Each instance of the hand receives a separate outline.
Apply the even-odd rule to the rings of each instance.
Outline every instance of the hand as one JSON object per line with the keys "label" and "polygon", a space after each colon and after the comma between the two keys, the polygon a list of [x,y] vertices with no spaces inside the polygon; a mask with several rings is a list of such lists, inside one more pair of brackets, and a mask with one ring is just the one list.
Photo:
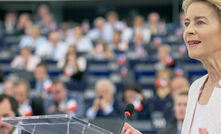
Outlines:
{"label": "hand", "polygon": [[105,110],[109,107],[110,103],[104,98],[102,98],[100,102],[100,105],[103,110]]}
{"label": "hand", "polygon": [[52,113],[56,111],[56,106],[54,105],[52,105],[50,106],[48,111],[50,112],[48,113]]}
{"label": "hand", "polygon": [[[131,126],[127,123],[125,123],[121,132],[121,134],[143,134]],[[204,133],[203,132],[203,134],[204,134]]]}
{"label": "hand", "polygon": [[199,134],[208,134],[208,132],[206,128],[199,128]]}
{"label": "hand", "polygon": [[96,111],[98,111],[100,108],[100,99],[98,98],[96,98],[93,103],[92,108]]}

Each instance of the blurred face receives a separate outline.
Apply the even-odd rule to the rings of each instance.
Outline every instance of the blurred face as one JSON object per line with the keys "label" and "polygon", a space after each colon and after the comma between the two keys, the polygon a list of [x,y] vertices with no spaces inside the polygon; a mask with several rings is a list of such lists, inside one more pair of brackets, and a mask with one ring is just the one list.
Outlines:
{"label": "blurred face", "polygon": [[11,106],[9,100],[6,99],[1,102],[0,103],[0,110],[1,108],[0,112],[0,134],[11,134],[14,129],[14,127],[5,123],[4,124],[1,120],[3,117],[15,117],[15,113],[12,111]]}
{"label": "blurred face", "polygon": [[144,21],[143,17],[139,16],[137,16],[134,20],[134,27],[142,27],[143,25],[143,21]]}
{"label": "blurred face", "polygon": [[184,89],[188,89],[189,88],[189,84],[186,79],[176,79],[172,81],[171,84],[172,92],[173,96],[180,90]]}
{"label": "blurred face", "polygon": [[158,23],[160,18],[158,14],[156,13],[151,13],[148,18],[149,23],[152,24],[157,24]]}
{"label": "blurred face", "polygon": [[10,81],[6,81],[4,84],[4,93],[8,95],[13,96],[14,92],[14,82]]}
{"label": "blurred face", "polygon": [[136,45],[144,45],[144,42],[143,33],[140,32],[136,34],[135,37],[134,41]]}
{"label": "blurred face", "polygon": [[28,93],[27,89],[28,90],[26,85],[24,84],[20,84],[16,86],[15,89],[14,96],[16,100],[17,100],[19,104],[23,104],[28,98],[28,94],[27,91]]}
{"label": "blurred face", "polygon": [[47,25],[51,23],[53,20],[51,15],[49,14],[45,15],[43,17],[43,23]]}
{"label": "blurred face", "polygon": [[80,38],[83,34],[81,27],[78,26],[74,28],[74,34],[75,38]]}
{"label": "blurred face", "polygon": [[51,88],[51,94],[53,98],[56,102],[60,102],[64,100],[66,95],[66,91],[64,90],[66,90],[64,86],[62,85],[64,84],[58,83],[54,84],[53,84]]}
{"label": "blurred face", "polygon": [[187,103],[188,97],[187,95],[180,95],[176,97],[175,100],[174,111],[175,109],[175,116],[178,121],[183,121],[185,116]]}
{"label": "blurred face", "polygon": [[170,77],[170,73],[166,71],[162,70],[164,71],[162,71],[158,74],[157,78],[161,78],[165,80],[169,83],[171,78]]}
{"label": "blurred face", "polygon": [[46,71],[45,67],[41,66],[38,67],[37,66],[34,72],[35,79],[41,81],[45,79],[47,75],[47,71]]}
{"label": "blurred face", "polygon": [[[121,39],[120,37],[120,33],[118,32],[114,32],[113,37],[113,41],[114,43],[119,43]],[[118,44],[114,44],[116,45]]]}
{"label": "blurred face", "polygon": [[59,36],[60,36],[58,32],[53,32],[49,35],[49,39],[52,44],[55,45],[59,42],[60,38]]}
{"label": "blurred face", "polygon": [[31,32],[31,36],[35,39],[39,37],[40,35],[40,29],[36,27],[35,27],[33,28],[32,28]]}
{"label": "blurred face", "polygon": [[47,14],[49,14],[49,10],[47,6],[45,5],[43,5],[39,7],[38,12],[39,16],[42,17]]}
{"label": "blurred face", "polygon": [[128,90],[124,93],[125,101],[125,102],[129,104],[130,102],[132,104],[134,102],[134,98],[135,98],[137,94],[138,93],[132,90]]}
{"label": "blurred face", "polygon": [[105,22],[102,20],[97,20],[95,24],[95,27],[102,30],[103,28],[103,26]]}
{"label": "blurred face", "polygon": [[103,84],[97,88],[97,96],[103,98],[101,99],[106,99],[108,101],[112,101],[113,97],[113,94],[109,88],[110,88],[109,84],[105,83]]}
{"label": "blurred face", "polygon": [[167,59],[165,58],[169,56],[169,54],[166,50],[165,52],[165,49],[158,49],[158,57],[160,61],[163,60]]}
{"label": "blurred face", "polygon": [[76,53],[76,49],[74,45],[70,45],[68,48],[68,53]]}
{"label": "blurred face", "polygon": [[13,23],[15,23],[16,19],[16,14],[14,13],[9,13],[8,15],[7,13],[6,20],[7,21]]}
{"label": "blurred face", "polygon": [[113,24],[117,21],[117,17],[116,16],[112,14],[113,15],[108,16],[107,20],[112,24]]}
{"label": "blurred face", "polygon": [[28,59],[31,53],[29,49],[25,48],[22,48],[21,50],[21,54],[24,59]]}
{"label": "blurred face", "polygon": [[69,54],[67,58],[67,64],[70,65],[74,65],[77,61],[76,62],[76,58],[75,54]]}
{"label": "blurred face", "polygon": [[214,9],[208,4],[204,2],[193,2],[189,7],[186,13],[185,24],[184,39],[188,49],[189,56],[192,58],[197,59],[199,60],[217,53],[221,48],[221,30],[220,23],[218,18],[219,18]]}

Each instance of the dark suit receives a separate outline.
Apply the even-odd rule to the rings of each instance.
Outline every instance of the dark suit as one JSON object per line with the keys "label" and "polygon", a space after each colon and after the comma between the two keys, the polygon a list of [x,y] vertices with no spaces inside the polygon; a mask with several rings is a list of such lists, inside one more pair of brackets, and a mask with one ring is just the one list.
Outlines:
{"label": "dark suit", "polygon": [[109,117],[117,118],[122,116],[123,114],[123,107],[122,102],[118,101],[120,100],[115,100],[113,103],[113,110],[110,114],[106,115],[105,115],[103,110],[101,109],[98,110],[96,117],[100,117],[98,118],[104,117],[108,118]]}
{"label": "dark suit", "polygon": [[169,122],[167,126],[159,131],[157,134],[177,134],[178,131],[177,122],[178,121],[174,120],[170,122]]}

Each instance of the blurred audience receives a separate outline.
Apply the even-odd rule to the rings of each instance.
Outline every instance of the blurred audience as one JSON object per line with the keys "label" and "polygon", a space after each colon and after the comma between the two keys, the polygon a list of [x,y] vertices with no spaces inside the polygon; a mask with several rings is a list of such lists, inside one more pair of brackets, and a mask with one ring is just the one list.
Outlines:
{"label": "blurred audience", "polygon": [[16,56],[11,63],[11,67],[15,69],[21,70],[25,70],[31,72],[33,72],[38,63],[40,63],[41,59],[39,57],[32,54],[30,48],[28,47],[24,47],[20,49],[20,55]]}
{"label": "blurred audience", "polygon": [[129,44],[128,41],[125,40],[124,42],[122,39],[122,32],[117,30],[115,30],[113,34],[113,37],[111,42],[109,46],[112,50],[116,52],[121,51],[125,51],[125,52],[129,49],[129,45],[128,47]]}
{"label": "blurred audience", "polygon": [[[167,121],[171,120],[172,116],[172,112],[173,102],[171,95],[171,74],[169,70],[159,70],[157,73],[157,79],[155,83],[156,88],[155,89],[155,93],[154,97],[149,99],[148,102],[148,103],[150,107],[151,114],[151,118],[155,118],[155,116],[157,116],[166,119]],[[157,113],[156,115],[154,114]]]}
{"label": "blurred audience", "polygon": [[183,89],[180,89],[180,91],[178,91],[174,97],[174,104],[173,109],[174,107],[174,112],[175,118],[171,121],[168,123],[167,122],[167,126],[158,132],[158,134],[181,134],[182,125],[183,123],[186,111],[187,102],[188,98],[188,91]]}
{"label": "blurred audience", "polygon": [[10,12],[6,13],[5,17],[4,26],[5,34],[8,35],[14,35],[16,31],[16,27],[17,23],[16,25],[17,21],[17,13],[15,12]]}
{"label": "blurred audience", "polygon": [[51,87],[52,83],[50,77],[49,77],[47,68],[46,63],[45,65],[42,61],[41,63],[39,63],[36,67],[34,71],[34,81],[32,82],[34,86],[34,89],[38,91],[36,92],[39,92],[42,98],[44,98],[44,99],[48,97]]}
{"label": "blurred audience", "polygon": [[180,92],[178,91],[184,89],[189,89],[190,85],[190,84],[186,78],[184,77],[176,77],[174,78],[173,78],[171,82],[172,95],[173,97],[177,94],[176,93]]}
{"label": "blurred audience", "polygon": [[36,25],[40,28],[41,32],[42,35],[44,36],[48,36],[49,33],[53,31],[57,30],[57,25],[53,18],[51,14],[45,14],[41,16],[41,20],[39,22],[38,21]]}
{"label": "blurred audience", "polygon": [[49,7],[45,4],[41,4],[38,8],[37,10],[37,14],[33,17],[36,17],[33,19],[37,22],[40,22],[38,21],[42,20],[43,17],[48,15],[51,14]]}
{"label": "blurred audience", "polygon": [[155,64],[156,69],[159,70],[159,69],[172,68],[175,66],[175,62],[172,56],[171,55],[171,47],[168,45],[162,45],[158,47],[157,52],[157,56],[158,60],[157,64]]}
{"label": "blurred audience", "polygon": [[182,40],[182,36],[184,31],[184,25],[185,17],[184,12],[180,12],[179,17],[179,21],[175,22],[175,24],[173,26],[172,30],[173,34],[177,37],[178,40]]}
{"label": "blurred audience", "polygon": [[114,95],[116,90],[114,85],[110,80],[106,79],[101,79],[97,81],[95,87],[96,95],[94,99],[93,104],[87,109],[86,113],[86,117],[90,119],[93,119],[101,117],[108,117],[117,118],[121,116],[122,116],[122,104],[119,100],[115,99]]}
{"label": "blurred audience", "polygon": [[83,35],[83,33],[82,28],[78,25],[77,24],[74,28],[73,33],[74,31],[74,35],[72,36],[75,36],[68,39],[67,40],[68,44],[69,42],[69,46],[70,44],[74,44],[76,48],[77,52],[90,52],[92,50],[93,46],[93,45],[89,38]]}
{"label": "blurred audience", "polygon": [[148,15],[148,19],[147,26],[150,30],[153,35],[165,35],[167,32],[166,25],[164,21],[160,20],[161,19],[159,14],[156,12],[152,12]]}
{"label": "blurred audience", "polygon": [[19,114],[19,115],[24,116],[32,116],[33,114],[33,109],[32,109],[29,97],[29,87],[28,83],[22,80],[18,80],[20,81],[16,82],[14,92],[14,96],[17,101],[18,101],[19,105],[19,110],[18,108]]}
{"label": "blurred audience", "polygon": [[95,17],[94,24],[94,28],[89,31],[87,35],[92,42],[93,40],[93,42],[99,39],[104,39],[104,33],[103,35],[104,29],[105,19],[102,17],[97,17],[96,19]]}
{"label": "blurred audience", "polygon": [[29,33],[22,37],[21,42],[20,40],[19,47],[21,48],[25,47],[29,47],[33,50],[37,49],[40,45],[45,45],[47,43],[47,39],[45,37],[41,36],[41,32],[39,28],[40,27],[34,26],[32,26],[31,29],[30,33]]}
{"label": "blurred audience", "polygon": [[165,86],[170,86],[171,82],[171,80],[172,76],[170,75],[172,75],[170,70],[168,69],[160,69],[162,70],[158,70],[156,73],[156,78],[155,85],[156,87]]}
{"label": "blurred audience", "polygon": [[4,81],[3,88],[3,93],[7,95],[12,96],[14,95],[14,91],[15,83],[13,80],[7,79],[9,80]]}
{"label": "blurred audience", "polygon": [[97,41],[96,42],[94,48],[91,53],[90,55],[94,58],[97,59],[110,59],[114,57],[112,56],[114,56],[112,51],[110,50],[108,46],[104,40],[99,40]]}
{"label": "blurred audience", "polygon": [[61,40],[59,32],[55,31],[54,31],[50,33],[49,34],[49,39],[48,43],[43,44],[39,44],[39,45],[36,50],[36,54],[43,58],[54,59],[52,60],[58,61],[64,58],[65,58],[65,56],[67,52],[68,47],[67,44],[66,44],[62,41]]}
{"label": "blurred audience", "polygon": [[124,29],[125,27],[125,25],[119,20],[119,16],[118,16],[117,12],[113,11],[111,11],[106,14],[106,18],[107,22],[105,23],[104,28],[103,36],[104,40],[108,43],[110,43],[113,37],[113,34],[115,30],[120,30],[120,31]]}
{"label": "blurred audience", "polygon": [[23,13],[19,16],[18,23],[16,26],[16,35],[19,36],[27,35],[31,34],[32,28],[32,22],[30,16],[31,15],[27,13]]}
{"label": "blurred audience", "polygon": [[134,39],[131,47],[133,52],[135,53],[136,57],[140,58],[141,57],[146,57],[148,54],[146,49],[146,45],[144,41],[145,39],[144,34],[143,36],[142,32],[138,32],[134,35]]}
{"label": "blurred audience", "polygon": [[13,127],[13,126],[6,123],[2,122],[2,118],[13,117],[19,116],[18,115],[18,102],[11,96],[6,95],[4,94],[0,94],[0,110],[1,108],[0,113],[0,134],[18,134],[18,130]]}
{"label": "blurred audience", "polygon": [[[187,71],[182,65],[190,58],[186,58],[187,50],[183,42],[182,38],[184,15],[181,11],[179,19],[176,23],[167,25],[157,12],[151,12],[148,16],[147,22],[143,16],[138,13],[132,13],[131,20],[126,24],[127,17],[112,10],[106,14],[106,18],[98,17],[91,21],[91,15],[90,20],[84,19],[81,23],[69,21],[58,23],[54,20],[63,19],[55,17],[47,5],[40,5],[35,15],[29,12],[6,11],[4,20],[0,24],[0,44],[4,45],[0,50],[0,58],[2,73],[0,73],[0,92],[12,96],[16,96],[20,106],[19,110],[22,115],[29,115],[56,114],[60,113],[69,114],[73,114],[79,117],[86,117],[89,119],[94,119],[98,117],[110,117],[117,118],[121,117],[124,108],[119,98],[122,97],[124,104],[132,103],[135,107],[135,112],[132,119],[139,120],[150,120],[154,127],[159,117],[168,123],[168,127],[160,132],[171,133],[178,132],[184,113],[184,95],[179,94],[180,90],[189,88],[189,84],[183,73]],[[97,80],[104,75],[117,83],[116,87],[120,87],[124,84],[132,82],[139,77],[133,69],[141,68],[141,72],[144,65],[145,67],[142,80],[149,82],[151,86],[155,86],[154,94],[153,98],[145,100],[142,93],[146,96],[146,92],[142,92],[141,89],[133,85],[126,86],[120,97],[116,94],[115,85],[107,79]],[[91,67],[91,61],[101,59],[107,61],[108,74],[97,69],[100,75],[89,73],[87,69]],[[83,93],[75,90],[83,91],[94,86],[95,82],[95,96],[94,101],[84,104]],[[0,121],[0,133],[14,130]],[[16,75],[19,81],[10,79],[3,81],[2,77]],[[66,84],[69,86],[74,83],[83,83],[83,86],[66,88]],[[20,78],[29,80],[33,80],[29,89],[28,83],[20,82]],[[57,76],[61,77],[63,80],[54,80],[53,82],[49,79]],[[176,121],[169,122],[173,117],[173,107],[176,117]],[[149,68],[151,69],[151,73],[155,74],[157,69],[156,76],[149,76]],[[46,64],[40,62],[45,61],[50,68],[47,70]],[[153,88],[144,84],[142,88]],[[176,77],[171,80],[172,75],[172,71]],[[3,111],[4,109],[0,108],[0,116]],[[188,78],[193,76],[187,72]],[[13,56],[20,51],[20,55]],[[155,83],[150,82],[156,79]],[[92,27],[89,22],[93,22]],[[0,107],[2,103],[0,98]],[[9,107],[9,110],[15,107]],[[12,62],[10,58],[14,58]],[[174,100],[174,107],[172,97]],[[179,67],[178,63],[181,63]]]}
{"label": "blurred audience", "polygon": [[84,70],[82,70],[79,66],[79,65],[81,61],[81,59],[78,59],[76,55],[76,53],[68,53],[66,57],[65,64],[64,62],[63,68],[64,76],[65,76],[71,79],[71,80],[82,81],[83,77]]}
{"label": "blurred audience", "polygon": [[128,104],[133,104],[135,108],[135,110],[133,114],[132,119],[139,120],[150,120],[150,114],[149,107],[144,99],[143,95],[140,88],[138,86],[132,85],[126,85],[123,91],[122,98],[122,99],[126,106]]}
{"label": "blurred audience", "polygon": [[47,109],[47,113],[50,114],[62,114],[60,113],[67,114],[71,114],[77,117],[83,117],[84,113],[84,105],[82,95],[79,93],[73,93],[69,92],[62,81],[58,79],[54,79],[52,82],[51,90],[50,91],[51,95],[45,103],[45,108]]}

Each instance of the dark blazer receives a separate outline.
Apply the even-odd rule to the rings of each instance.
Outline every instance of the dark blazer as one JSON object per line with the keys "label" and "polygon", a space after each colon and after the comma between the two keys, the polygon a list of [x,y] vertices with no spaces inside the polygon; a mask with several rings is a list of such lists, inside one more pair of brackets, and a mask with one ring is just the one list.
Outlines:
{"label": "dark blazer", "polygon": [[113,104],[113,110],[110,114],[106,115],[104,114],[103,110],[99,109],[101,110],[98,110],[96,117],[108,117],[106,118],[110,117],[117,118],[122,117],[124,108],[123,105],[124,104],[120,101],[116,99]]}
{"label": "dark blazer", "polygon": [[169,124],[166,126],[167,127],[162,129],[156,134],[177,134],[177,128],[178,130],[177,125],[177,121],[175,120],[172,121],[167,123]]}

